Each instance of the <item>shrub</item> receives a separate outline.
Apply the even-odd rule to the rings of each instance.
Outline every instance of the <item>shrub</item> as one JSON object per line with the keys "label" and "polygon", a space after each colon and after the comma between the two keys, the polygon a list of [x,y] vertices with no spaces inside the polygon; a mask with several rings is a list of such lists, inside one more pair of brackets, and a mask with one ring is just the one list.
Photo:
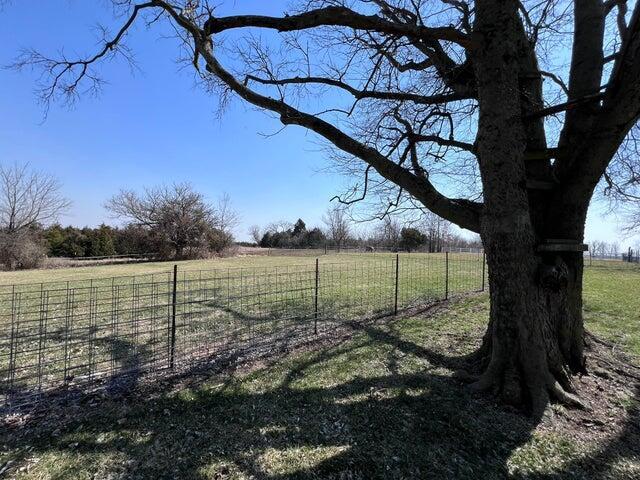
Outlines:
{"label": "shrub", "polygon": [[401,231],[401,236],[400,247],[410,252],[411,251],[416,249],[425,243],[427,239],[426,235],[414,228],[403,228]]}
{"label": "shrub", "polygon": [[30,231],[20,232],[4,233],[0,234],[0,261],[6,270],[29,269],[36,268],[42,265],[46,257],[47,249],[45,243],[38,232]]}
{"label": "shrub", "polygon": [[322,231],[318,228],[307,230],[304,221],[300,219],[294,224],[293,229],[289,228],[281,231],[277,230],[273,227],[265,232],[260,241],[259,246],[265,248],[301,248],[318,247],[326,243],[326,237]]}
{"label": "shrub", "polygon": [[230,248],[233,244],[233,236],[229,233],[217,228],[210,228],[206,234],[206,241],[208,250],[215,253],[219,254]]}

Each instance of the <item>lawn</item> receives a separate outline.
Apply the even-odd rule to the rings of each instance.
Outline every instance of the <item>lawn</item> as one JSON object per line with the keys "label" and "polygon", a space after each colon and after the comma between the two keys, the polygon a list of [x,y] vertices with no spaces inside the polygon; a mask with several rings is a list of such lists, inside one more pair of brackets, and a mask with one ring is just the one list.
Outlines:
{"label": "lawn", "polygon": [[[640,479],[638,384],[632,380],[608,380],[595,375],[584,378],[608,403],[576,416],[556,406],[553,421],[534,427],[527,418],[484,397],[473,397],[451,374],[460,367],[460,358],[475,349],[488,318],[488,299],[486,293],[460,297],[418,315],[383,318],[359,324],[320,341],[296,345],[289,354],[281,352],[256,362],[240,362],[224,370],[180,378],[155,386],[138,385],[133,394],[122,396],[89,396],[34,416],[8,418],[0,436],[0,470],[5,464],[10,479],[65,478],[82,479],[167,478],[238,479],[261,478],[377,478],[498,479],[508,477],[527,479],[576,478]],[[640,270],[614,264],[589,268],[585,274],[585,311],[588,327],[615,344],[617,350],[639,355],[637,331],[640,307],[636,289],[640,284]]]}

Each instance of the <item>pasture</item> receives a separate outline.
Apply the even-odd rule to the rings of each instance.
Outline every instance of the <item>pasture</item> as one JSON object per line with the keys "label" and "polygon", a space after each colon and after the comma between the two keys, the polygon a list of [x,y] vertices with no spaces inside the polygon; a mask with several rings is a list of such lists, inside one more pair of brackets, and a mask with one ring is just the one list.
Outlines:
{"label": "pasture", "polygon": [[6,385],[0,394],[14,406],[29,402],[35,394],[49,393],[53,388],[74,386],[107,377],[110,382],[128,373],[141,374],[181,366],[242,349],[276,349],[294,339],[321,334],[328,335],[345,322],[393,313],[399,310],[433,303],[457,294],[483,290],[483,256],[475,254],[376,254],[372,255],[329,255],[317,259],[309,257],[240,257],[210,261],[177,263],[173,272],[169,263],[142,264],[25,272],[8,276],[15,284],[0,286],[0,321],[4,326],[0,339],[0,368]]}
{"label": "pasture", "polygon": [[[154,387],[139,385],[129,395],[82,398],[64,406],[50,409],[24,427],[10,422],[1,437],[0,460],[17,479],[58,478],[201,478],[205,479],[294,478],[550,478],[592,478],[631,479],[640,476],[637,426],[638,402],[632,382],[616,379],[612,385],[593,375],[580,380],[602,389],[603,404],[582,413],[565,415],[562,407],[554,408],[554,421],[535,429],[526,417],[486,399],[474,397],[451,378],[462,357],[476,348],[488,319],[488,294],[458,296],[425,312],[381,318],[370,322],[349,323],[321,340],[278,351],[258,362],[238,363],[233,369],[191,376]],[[640,357],[638,333],[640,269],[622,264],[602,263],[585,270],[585,313],[588,328],[614,344],[610,350]],[[261,268],[273,269],[283,261],[315,271],[314,259],[223,259],[225,266],[261,262]],[[389,313],[392,294],[385,281],[391,272],[375,261],[357,256],[357,265],[369,262],[369,281],[385,279],[382,297]],[[328,283],[330,293],[356,304],[360,285],[345,276],[343,282]],[[429,276],[414,276],[413,285],[439,294],[441,258],[436,258]],[[326,272],[336,258],[325,258]],[[308,317],[302,323],[309,334]]]}

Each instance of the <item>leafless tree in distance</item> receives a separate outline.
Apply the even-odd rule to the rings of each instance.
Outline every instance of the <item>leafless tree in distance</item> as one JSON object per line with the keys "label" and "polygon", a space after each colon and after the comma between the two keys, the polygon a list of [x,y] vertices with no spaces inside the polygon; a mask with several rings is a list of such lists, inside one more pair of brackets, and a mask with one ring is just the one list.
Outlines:
{"label": "leafless tree in distance", "polygon": [[53,175],[31,169],[28,164],[13,163],[8,165],[0,165],[0,260],[6,268],[13,269],[20,267],[29,268],[37,266],[47,253],[38,238],[37,229],[57,221],[59,217],[67,211],[71,204],[62,194],[60,182]]}
{"label": "leafless tree in distance", "polygon": [[241,220],[240,214],[234,209],[230,195],[227,193],[223,193],[217,200],[213,206],[211,211],[213,216],[213,223],[216,228],[231,234],[238,226]]}
{"label": "leafless tree in distance", "polygon": [[293,224],[289,221],[283,220],[272,222],[266,227],[266,231],[273,233],[278,233],[285,232],[293,228]]}
{"label": "leafless tree in distance", "polygon": [[398,219],[392,215],[385,215],[380,222],[377,231],[377,242],[384,247],[393,248],[397,248],[400,240],[401,231],[402,227]]}
{"label": "leafless tree in distance", "polygon": [[431,212],[425,212],[421,219],[420,225],[427,238],[426,242],[429,252],[442,252],[445,248],[451,236],[451,223],[435,214]]}
{"label": "leafless tree in distance", "polygon": [[117,216],[125,219],[133,224],[147,228],[153,233],[162,257],[181,259],[200,255],[200,251],[206,251],[213,241],[221,243],[215,250],[227,247],[231,241],[231,230],[236,224],[237,214],[232,210],[229,197],[223,196],[216,207],[208,203],[202,194],[196,191],[187,183],[145,189],[141,194],[131,190],[122,190],[106,202],[106,208]]}
{"label": "leafless tree in distance", "polygon": [[49,174],[31,169],[28,164],[19,164],[15,163],[10,165],[0,165],[0,228],[7,233],[15,233],[39,225],[43,226],[57,221],[60,216],[67,211],[71,204],[61,193],[61,185],[57,178]]}
{"label": "leafless tree in distance", "polygon": [[[127,58],[126,39],[130,27],[140,21],[170,23],[204,86],[225,101],[232,95],[275,115],[283,125],[303,127],[325,140],[357,183],[340,201],[352,204],[380,192],[391,210],[408,202],[421,205],[458,226],[480,234],[486,251],[492,307],[486,336],[471,364],[479,374],[472,388],[496,393],[505,403],[527,405],[539,416],[552,398],[569,405],[581,405],[571,377],[586,370],[582,300],[583,242],[586,217],[591,198],[604,177],[614,191],[627,185],[617,168],[627,148],[640,116],[640,1],[630,6],[625,0],[433,0],[305,0],[283,16],[241,14],[221,17],[213,2],[151,0],[143,2],[114,0],[126,16],[117,32],[103,42],[92,56],[76,60],[27,51],[16,63],[17,68],[32,66],[44,73],[41,95],[44,101],[75,98],[81,90],[93,91],[101,86],[98,64],[117,55]],[[255,30],[276,32],[262,39]]]}
{"label": "leafless tree in distance", "polygon": [[323,215],[322,220],[325,225],[327,238],[339,249],[343,247],[350,234],[351,228],[349,215],[344,206],[340,205],[335,205],[328,208],[325,214]]}
{"label": "leafless tree in distance", "polygon": [[252,225],[249,229],[249,234],[254,243],[259,244],[262,238],[262,231],[259,225]]}

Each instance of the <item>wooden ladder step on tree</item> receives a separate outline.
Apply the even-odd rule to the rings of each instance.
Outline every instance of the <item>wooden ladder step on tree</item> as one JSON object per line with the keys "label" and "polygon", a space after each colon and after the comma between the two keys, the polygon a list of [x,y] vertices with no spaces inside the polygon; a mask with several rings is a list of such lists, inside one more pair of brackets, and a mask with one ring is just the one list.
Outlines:
{"label": "wooden ladder step on tree", "polygon": [[530,179],[526,179],[526,185],[527,189],[532,190],[550,190],[554,189],[557,185],[555,182],[546,180]]}
{"label": "wooden ladder step on tree", "polygon": [[588,245],[579,242],[575,240],[567,239],[545,239],[542,244],[538,245],[537,250],[539,252],[581,252],[588,251]]}

